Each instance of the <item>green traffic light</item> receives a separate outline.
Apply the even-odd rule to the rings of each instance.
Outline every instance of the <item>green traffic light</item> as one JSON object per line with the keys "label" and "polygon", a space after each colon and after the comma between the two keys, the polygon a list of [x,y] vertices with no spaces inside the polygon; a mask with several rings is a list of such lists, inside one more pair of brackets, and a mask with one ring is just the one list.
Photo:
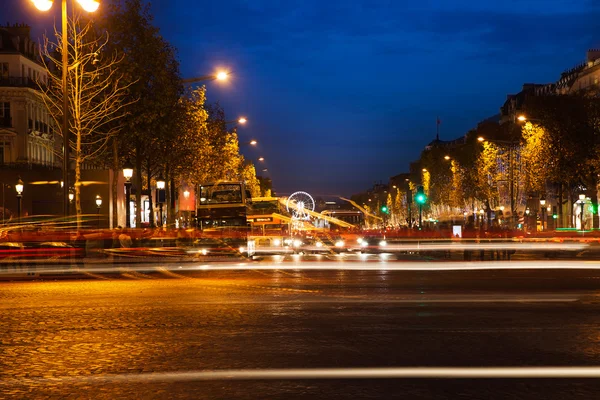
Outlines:
{"label": "green traffic light", "polygon": [[382,206],[381,208],[381,212],[386,213],[388,212],[388,207],[386,206]]}
{"label": "green traffic light", "polygon": [[559,218],[558,217],[557,214],[553,214],[552,218],[555,219]]}
{"label": "green traffic light", "polygon": [[425,194],[420,193],[416,195],[415,199],[417,203],[421,204],[425,204],[426,202],[426,198]]}

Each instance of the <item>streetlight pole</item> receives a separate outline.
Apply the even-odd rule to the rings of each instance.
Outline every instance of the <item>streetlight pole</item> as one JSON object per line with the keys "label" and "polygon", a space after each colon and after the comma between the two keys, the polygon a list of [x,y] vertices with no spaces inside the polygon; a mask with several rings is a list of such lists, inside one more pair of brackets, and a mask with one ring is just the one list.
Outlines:
{"label": "streetlight pole", "polygon": [[17,183],[15,187],[17,194],[17,201],[18,199],[17,206],[17,215],[19,220],[20,220],[22,211],[22,195],[24,187],[23,181],[22,181],[20,177],[19,176]]}
{"label": "streetlight pole", "polygon": [[545,229],[546,222],[545,207],[546,202],[545,198],[541,198],[543,199],[540,199],[541,211],[541,219],[542,231],[546,230]]}
{"label": "streetlight pole", "polygon": [[69,192],[69,174],[70,164],[69,160],[70,140],[68,121],[67,75],[68,71],[68,32],[67,9],[67,0],[62,0],[62,84],[63,106],[62,124],[63,142],[63,212],[65,218],[69,216],[69,202],[68,198]]}
{"label": "streetlight pole", "polygon": [[586,197],[585,194],[581,194],[579,195],[580,211],[580,228],[583,232],[584,230],[584,206]]}
{"label": "streetlight pole", "polygon": [[182,83],[187,84],[188,84],[211,81],[215,80],[226,81],[229,77],[230,74],[231,76],[231,72],[224,71],[220,71],[214,74],[207,75],[191,78],[187,78],[182,80]]}
{"label": "streetlight pole", "polygon": [[125,197],[126,219],[126,228],[131,228],[131,212],[130,208],[131,186],[131,179],[133,175],[133,167],[129,161],[124,164],[123,170],[123,175],[126,181],[125,184]]}
{"label": "streetlight pole", "polygon": [[100,210],[102,203],[102,199],[100,195],[97,195],[95,200],[97,207],[97,224],[98,230],[100,227]]}
{"label": "streetlight pole", "polygon": [[[65,217],[69,217],[69,171],[70,165],[69,158],[70,134],[68,124],[68,114],[69,116],[67,89],[68,65],[68,30],[67,7],[67,0],[62,0],[61,4],[62,36],[62,94],[63,98],[62,111],[63,159],[63,213]],[[99,0],[77,0],[84,10],[90,12],[96,11],[99,6]],[[40,11],[47,11],[52,7],[52,0],[31,0]]]}
{"label": "streetlight pole", "polygon": [[164,177],[163,179],[162,174],[156,181],[156,186],[158,190],[157,197],[158,202],[159,206],[159,220],[160,222],[159,227],[163,227],[163,194],[165,187],[166,183]]}

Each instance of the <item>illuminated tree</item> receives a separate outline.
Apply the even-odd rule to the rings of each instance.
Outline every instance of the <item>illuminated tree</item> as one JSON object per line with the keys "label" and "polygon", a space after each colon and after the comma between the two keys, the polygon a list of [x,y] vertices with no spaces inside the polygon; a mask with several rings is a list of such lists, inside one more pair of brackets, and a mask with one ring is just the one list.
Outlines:
{"label": "illuminated tree", "polygon": [[[123,118],[127,113],[127,107],[136,101],[125,97],[131,85],[125,78],[119,67],[123,57],[107,51],[108,34],[96,35],[90,23],[83,26],[78,16],[68,19],[68,50],[67,97],[70,113],[68,121],[69,137],[69,146],[73,159],[75,170],[75,180],[74,185],[76,214],[81,215],[81,170],[84,163],[97,161],[107,147],[111,138],[121,132]],[[62,71],[62,34],[55,29],[55,43],[45,36],[42,54],[49,78],[48,86],[43,86],[42,98],[52,118],[60,136],[65,137],[62,131],[63,103],[62,77],[55,72]]]}

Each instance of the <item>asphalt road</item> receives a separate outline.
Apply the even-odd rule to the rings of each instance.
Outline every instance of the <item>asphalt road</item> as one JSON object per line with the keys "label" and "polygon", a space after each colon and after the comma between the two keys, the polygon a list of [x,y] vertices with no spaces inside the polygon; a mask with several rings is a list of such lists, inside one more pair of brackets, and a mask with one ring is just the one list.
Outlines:
{"label": "asphalt road", "polygon": [[[146,399],[179,398],[252,399],[275,398],[407,398],[492,398],[531,399],[596,398],[600,388],[598,379],[564,378],[573,366],[600,367],[600,270],[553,270],[401,271],[390,268],[399,262],[374,270],[323,270],[298,264],[263,262],[246,265],[243,270],[184,269],[172,266],[140,268],[120,267],[109,273],[87,273],[86,279],[0,282],[0,398],[142,398]],[[521,367],[557,367],[542,371],[534,378],[521,378],[528,372]],[[592,369],[592,376],[600,376],[600,369]],[[506,367],[500,372],[484,367]],[[481,377],[472,377],[477,371],[486,373]],[[448,377],[463,372],[463,378]],[[505,372],[510,378],[497,378]]]}

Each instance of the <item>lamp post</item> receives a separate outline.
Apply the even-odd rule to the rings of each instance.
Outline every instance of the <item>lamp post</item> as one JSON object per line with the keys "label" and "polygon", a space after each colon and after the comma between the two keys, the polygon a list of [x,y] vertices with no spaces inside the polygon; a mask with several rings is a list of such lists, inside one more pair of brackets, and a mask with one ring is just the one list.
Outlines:
{"label": "lamp post", "polygon": [[530,231],[529,230],[530,221],[529,220],[530,210],[528,207],[525,211],[526,217],[525,219],[526,223],[526,232]]}
{"label": "lamp post", "polygon": [[130,208],[131,186],[131,179],[133,175],[133,167],[129,161],[124,164],[123,170],[123,175],[126,181],[125,184],[125,197],[126,219],[126,228],[131,228],[131,221]]}
{"label": "lamp post", "polygon": [[579,194],[579,199],[578,203],[580,204],[580,228],[583,232],[584,228],[584,206],[586,197],[585,194]]}
{"label": "lamp post", "polygon": [[22,206],[22,194],[24,189],[24,185],[23,182],[20,177],[19,177],[17,182],[15,186],[16,194],[17,192],[17,214],[19,220],[21,218]]}
{"label": "lamp post", "polygon": [[99,229],[100,227],[100,210],[102,203],[102,199],[100,195],[97,195],[95,200],[97,208],[97,223]]}
{"label": "lamp post", "polygon": [[232,72],[226,71],[218,71],[217,73],[191,78],[183,79],[181,83],[188,84],[217,80],[220,81],[227,81]]}
{"label": "lamp post", "polygon": [[541,198],[540,200],[541,210],[541,227],[543,232],[545,229],[546,221],[545,208],[546,202],[545,198]]}
{"label": "lamp post", "polygon": [[[62,119],[63,151],[63,210],[64,217],[68,217],[69,213],[69,170],[70,166],[69,159],[69,142],[70,144],[68,121],[69,110],[68,107],[67,84],[68,62],[68,30],[67,7],[67,0],[62,0],[62,51],[62,93],[63,97],[62,112],[63,112]],[[95,0],[76,0],[86,12],[93,12],[97,10],[99,6],[99,1]],[[53,4],[52,0],[31,0],[40,11],[48,11]]]}
{"label": "lamp post", "polygon": [[157,198],[159,206],[159,219],[160,223],[159,226],[162,227],[163,225],[163,197],[162,197],[165,187],[166,183],[164,177],[163,179],[162,174],[156,181],[156,186],[158,191],[157,196]]}

